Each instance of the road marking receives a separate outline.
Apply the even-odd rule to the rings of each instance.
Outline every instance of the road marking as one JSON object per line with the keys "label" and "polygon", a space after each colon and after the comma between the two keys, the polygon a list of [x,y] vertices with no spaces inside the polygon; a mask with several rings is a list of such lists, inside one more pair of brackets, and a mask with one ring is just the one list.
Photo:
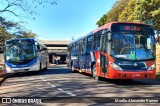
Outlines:
{"label": "road marking", "polygon": [[56,88],[60,91],[64,91],[64,90],[60,88]]}
{"label": "road marking", "polygon": [[51,85],[53,87],[57,87],[55,85]]}
{"label": "road marking", "polygon": [[72,96],[76,96],[76,95],[69,92],[66,93]]}
{"label": "road marking", "polygon": [[[64,91],[63,89],[57,87],[57,91],[58,90],[62,92],[66,93],[71,96],[76,96],[76,95],[68,91]],[[41,79],[46,82],[54,88],[57,86],[51,84],[51,83],[44,79],[45,78],[41,75],[40,74]]]}
{"label": "road marking", "polygon": [[49,82],[46,83],[51,84]]}

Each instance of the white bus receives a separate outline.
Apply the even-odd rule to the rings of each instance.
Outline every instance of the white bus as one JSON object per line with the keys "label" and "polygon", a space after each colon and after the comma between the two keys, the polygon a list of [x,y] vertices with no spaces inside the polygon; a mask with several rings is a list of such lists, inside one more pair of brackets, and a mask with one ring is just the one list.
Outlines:
{"label": "white bus", "polygon": [[48,52],[46,46],[42,44],[34,39],[30,38],[14,38],[16,39],[7,40],[5,41],[4,46],[4,55],[5,61],[6,73],[14,73],[21,72],[34,71],[38,71],[43,69],[47,69],[47,67],[49,60]]}

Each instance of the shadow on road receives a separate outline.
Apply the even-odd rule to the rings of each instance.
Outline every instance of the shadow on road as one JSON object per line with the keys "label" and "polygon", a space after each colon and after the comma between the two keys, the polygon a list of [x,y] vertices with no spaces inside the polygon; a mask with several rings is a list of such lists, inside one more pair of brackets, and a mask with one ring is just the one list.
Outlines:
{"label": "shadow on road", "polygon": [[[127,80],[123,79],[125,80],[121,79],[112,79],[100,78],[100,82],[99,80],[98,83],[110,83],[118,85],[127,86],[129,86],[134,85],[132,86],[139,85],[149,85],[147,86],[152,85],[160,85],[160,82],[156,81],[157,80],[142,79],[131,80],[129,79]],[[76,77],[78,78],[82,75],[87,76],[91,78],[92,78],[92,75],[84,73],[80,73],[76,71],[75,73],[74,73],[69,69],[65,67],[62,68],[62,66],[56,66],[58,67],[50,68],[46,71],[41,71],[41,75],[45,75],[60,74],[70,74],[75,77],[74,74],[81,74],[80,75]]]}
{"label": "shadow on road", "polygon": [[[8,95],[12,95],[22,97],[58,97],[63,96],[68,97],[71,95],[65,94],[63,93],[65,92],[58,91],[57,88],[61,88],[65,91],[69,91],[76,95],[80,97],[98,97],[104,96],[113,97],[111,96],[118,97],[123,97],[127,96],[127,94],[134,97],[147,96],[160,96],[160,93],[151,91],[155,90],[155,87],[152,87],[153,85],[136,81],[135,80],[131,81],[123,80],[111,80],[103,78],[102,77],[100,81],[97,81],[93,80],[92,76],[88,74],[72,73],[71,70],[67,69],[68,68],[61,69],[54,67],[54,69],[52,68],[47,69],[49,70],[44,70],[40,72],[33,72],[18,74],[13,77],[36,76],[34,77],[30,77],[11,79],[10,81],[6,82],[5,87],[0,89],[0,91],[4,90],[8,90],[8,92],[1,92],[1,96]],[[39,74],[44,75],[54,75],[49,78],[47,77],[43,77],[51,83],[49,84],[54,84],[56,87],[53,88],[52,86],[48,84],[44,81],[42,81],[40,77],[35,77],[39,75]]]}
{"label": "shadow on road", "polygon": [[[73,76],[78,79],[82,76],[81,75],[91,78],[92,78],[92,75],[84,73],[77,73],[79,72],[74,73],[69,69],[65,66],[63,64],[62,66],[60,65],[58,66],[54,66],[48,67],[48,70],[35,71],[31,72],[19,73],[17,73],[11,76],[11,78],[13,77],[17,77],[32,76],[45,75],[43,76],[48,75],[55,75],[59,74],[60,76],[60,74],[64,75],[66,74],[70,74],[70,76]],[[141,81],[141,79],[137,80],[124,80],[116,79],[118,80],[113,79],[115,80],[112,79],[100,78],[100,82],[99,80],[98,83],[107,83],[105,84],[109,83],[117,85],[126,86],[145,85],[160,85],[160,82],[153,80],[146,80],[142,79]],[[75,73],[76,75],[76,76],[74,75]]]}
{"label": "shadow on road", "polygon": [[[128,86],[134,85],[132,86],[139,85],[160,85],[160,81],[159,83],[155,82],[155,84],[153,80],[152,81],[152,83],[148,83],[151,82],[151,80],[147,80],[147,78],[144,82],[144,79],[137,79],[139,80],[135,79],[109,79],[100,77],[100,80],[96,82],[101,83],[110,83],[118,85],[120,85],[125,86],[123,85]],[[78,74],[82,74],[89,77],[92,77],[92,75],[84,73],[80,73]]]}
{"label": "shadow on road", "polygon": [[45,75],[58,74],[71,74],[72,73],[70,69],[60,69],[56,68],[58,69],[49,69],[46,71],[41,71],[41,75]]}

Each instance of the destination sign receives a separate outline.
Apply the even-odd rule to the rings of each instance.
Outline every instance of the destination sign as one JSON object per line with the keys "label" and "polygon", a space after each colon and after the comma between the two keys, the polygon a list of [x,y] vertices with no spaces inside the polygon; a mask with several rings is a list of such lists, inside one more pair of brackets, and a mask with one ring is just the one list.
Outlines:
{"label": "destination sign", "polygon": [[113,24],[111,29],[113,33],[114,32],[123,32],[121,31],[126,32],[141,32],[150,33],[154,34],[154,31],[151,26],[142,24],[134,24],[128,23],[130,24],[126,23],[128,24],[122,23],[116,23],[118,24]]}

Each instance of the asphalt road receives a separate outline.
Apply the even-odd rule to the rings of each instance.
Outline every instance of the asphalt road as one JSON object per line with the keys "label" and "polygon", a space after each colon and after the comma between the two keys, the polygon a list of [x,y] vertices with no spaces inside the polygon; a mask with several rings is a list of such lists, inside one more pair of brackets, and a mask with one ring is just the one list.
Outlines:
{"label": "asphalt road", "polygon": [[[69,106],[72,105],[72,106],[87,105],[92,106],[97,105],[101,105],[103,106],[104,104],[99,103],[93,98],[89,98],[92,97],[110,97],[114,98],[121,97],[154,97],[160,97],[160,83],[156,81],[150,80],[132,80],[134,81],[119,80],[121,81],[104,79],[103,78],[99,81],[97,81],[93,80],[92,76],[86,74],[78,73],[72,73],[71,70],[66,67],[66,65],[59,65],[57,66],[51,66],[47,69],[49,70],[44,70],[40,72],[36,72],[22,73],[16,74],[9,78],[5,80],[0,88],[0,97],[52,97],[54,100],[48,100],[49,104],[33,104],[40,106],[53,105],[53,104],[58,106],[61,105]],[[113,106],[115,106],[123,105],[124,106],[129,104],[127,103],[117,103]],[[53,103],[51,102],[55,102],[55,98],[59,97],[68,97],[66,98],[60,98],[57,103]],[[155,105],[156,106],[158,104],[145,103],[141,103],[140,105],[151,105]],[[139,106],[139,105],[139,103],[130,103],[129,105]],[[113,105],[113,103],[108,103],[104,105]],[[77,103],[72,103],[77,100],[79,102]],[[1,104],[5,106],[10,104]],[[103,102],[106,99],[108,98],[103,98]],[[24,106],[24,104],[19,104],[18,105],[22,105]],[[17,105],[17,104],[11,104],[13,105]],[[81,98],[76,98],[79,97]]]}

